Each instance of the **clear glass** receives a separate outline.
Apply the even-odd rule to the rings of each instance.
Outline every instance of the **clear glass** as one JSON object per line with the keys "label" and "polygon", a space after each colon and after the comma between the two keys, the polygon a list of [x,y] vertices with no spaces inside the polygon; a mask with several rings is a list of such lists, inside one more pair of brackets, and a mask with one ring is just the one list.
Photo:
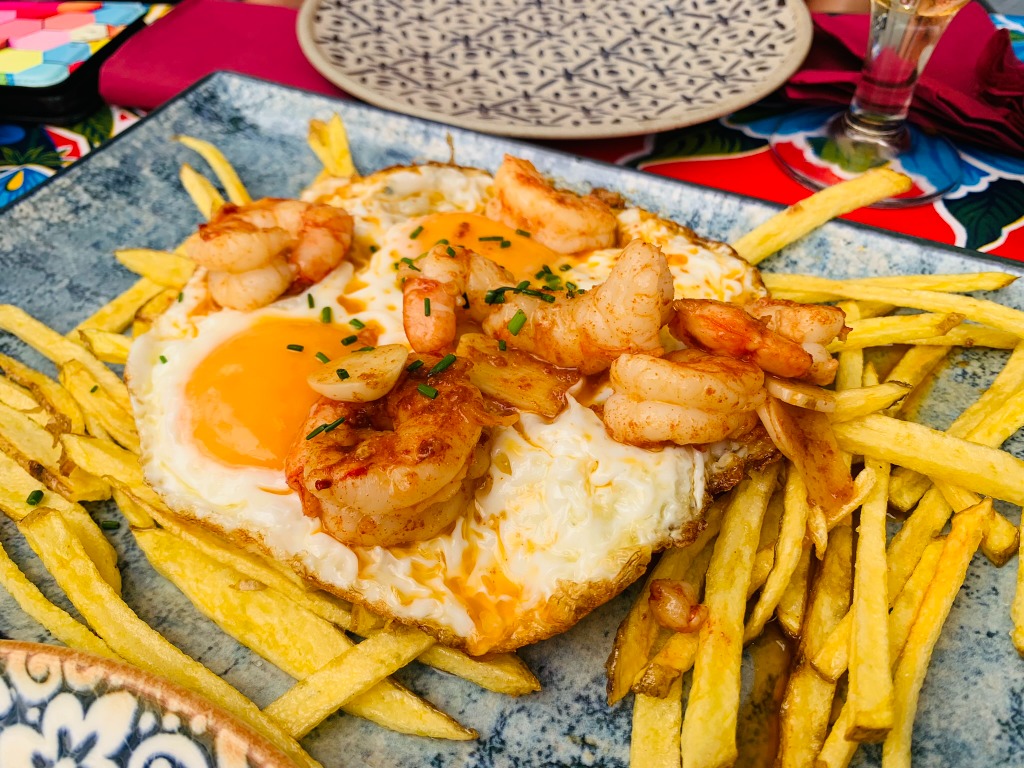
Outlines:
{"label": "clear glass", "polygon": [[[911,160],[913,155],[946,156],[956,151],[942,138],[928,135],[909,126],[907,117],[918,78],[948,24],[968,0],[872,0],[871,35],[860,82],[846,112],[825,118],[817,126],[803,112],[782,120],[770,142],[777,158],[790,173],[808,187],[821,188],[879,166],[888,165],[901,166],[901,159]],[[926,183],[916,184],[910,192],[882,203],[890,207],[919,204],[941,196],[959,183],[959,173],[950,172],[943,175],[931,174]],[[803,133],[802,152],[792,152],[793,136]],[[945,163],[946,168],[952,171],[956,164]]]}

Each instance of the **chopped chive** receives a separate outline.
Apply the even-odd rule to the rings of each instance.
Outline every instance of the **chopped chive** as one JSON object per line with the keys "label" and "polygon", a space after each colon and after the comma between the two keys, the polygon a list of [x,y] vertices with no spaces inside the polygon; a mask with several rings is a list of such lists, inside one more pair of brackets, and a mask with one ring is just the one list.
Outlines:
{"label": "chopped chive", "polygon": [[424,306],[424,316],[430,316],[431,312],[431,303],[429,298],[424,298],[423,302]]}
{"label": "chopped chive", "polygon": [[168,362],[167,358],[163,355],[159,355],[159,359],[162,364],[166,364]]}
{"label": "chopped chive", "polygon": [[346,417],[342,416],[333,422],[324,426],[324,434],[332,431],[346,421]]}
{"label": "chopped chive", "polygon": [[325,424],[321,424],[309,433],[305,438],[307,441],[313,439],[324,431],[327,425]]}
{"label": "chopped chive", "polygon": [[415,360],[406,367],[406,372],[412,372],[418,369],[424,365],[424,362],[421,360]]}
{"label": "chopped chive", "polygon": [[394,262],[393,264],[393,268],[396,272],[397,271],[400,269],[400,265],[399,262]]}
{"label": "chopped chive", "polygon": [[563,265],[559,266],[559,271],[564,272],[568,271],[573,267],[569,264],[561,264]]}
{"label": "chopped chive", "polygon": [[566,289],[569,291],[577,291],[578,287],[575,283],[571,281],[567,281],[565,284]]}
{"label": "chopped chive", "polygon": [[446,248],[446,252],[449,257],[454,258],[456,257],[456,252],[451,246],[447,246]]}
{"label": "chopped chive", "polygon": [[319,361],[326,364],[329,360],[328,356],[321,352],[317,352],[315,356]]}
{"label": "chopped chive", "polygon": [[309,308],[314,308],[315,306],[315,302],[314,298],[312,294],[307,294],[307,303]]}
{"label": "chopped chive", "polygon": [[355,351],[359,352],[363,352],[372,351],[376,348],[373,346],[365,346]]}
{"label": "chopped chive", "polygon": [[120,528],[120,524],[119,521],[113,520],[104,520],[99,523],[102,530],[116,530]]}
{"label": "chopped chive", "polygon": [[35,506],[39,504],[42,500],[44,495],[43,491],[38,489],[31,492],[26,499],[26,503],[31,506]]}
{"label": "chopped chive", "polygon": [[494,236],[483,236],[478,238],[479,241],[484,242],[500,242],[504,240],[503,236],[499,235]]}
{"label": "chopped chive", "polygon": [[508,248],[512,245],[511,241],[505,240],[504,239],[500,242],[499,246],[503,249]]}
{"label": "chopped chive", "polygon": [[346,346],[348,346],[358,341],[358,335],[352,335],[342,339],[341,343]]}
{"label": "chopped chive", "polygon": [[430,399],[435,399],[438,394],[438,390],[425,384],[419,384],[417,387],[417,391],[421,394]]}
{"label": "chopped chive", "polygon": [[434,244],[437,245],[449,245],[449,240],[445,239],[440,239]]}
{"label": "chopped chive", "polygon": [[513,336],[517,336],[520,332],[525,324],[527,317],[525,313],[520,308],[509,322],[507,327],[509,331]]}
{"label": "chopped chive", "polygon": [[321,322],[326,324],[330,324],[333,319],[333,314],[331,306],[326,306],[322,308],[320,316]]}
{"label": "chopped chive", "polygon": [[505,288],[501,288],[497,289],[489,290],[485,293],[484,300],[485,304],[491,305],[496,304],[501,304],[505,303],[505,296],[504,294]]}
{"label": "chopped chive", "polygon": [[418,226],[409,235],[410,239],[416,239],[421,234],[423,230],[423,226]]}
{"label": "chopped chive", "polygon": [[95,393],[97,390],[98,392],[99,387],[98,385],[94,385],[90,390],[90,393]]}
{"label": "chopped chive", "polygon": [[365,324],[357,318],[353,318],[348,321],[350,325],[358,330],[365,328]]}
{"label": "chopped chive", "polygon": [[400,260],[400,261],[408,266],[411,270],[416,271],[421,271],[415,264],[411,258],[405,257]]}
{"label": "chopped chive", "polygon": [[370,254],[374,254],[375,253],[379,250],[379,246],[375,245],[371,245],[370,244],[369,249]]}
{"label": "chopped chive", "polygon": [[531,236],[530,232],[520,229],[516,229],[515,232],[518,235],[523,237],[530,238]]}
{"label": "chopped chive", "polygon": [[535,279],[545,279],[546,274],[544,270],[542,269],[543,270],[539,271],[534,275]]}
{"label": "chopped chive", "polygon": [[183,302],[184,298],[184,296],[183,292],[179,292],[178,297],[177,295],[177,300],[179,303]]}
{"label": "chopped chive", "polygon": [[336,374],[338,375],[339,379],[344,380],[349,378],[350,376],[346,369],[341,368],[336,370]]}
{"label": "chopped chive", "polygon": [[555,303],[556,297],[550,294],[540,293],[538,292],[535,297],[547,303]]}
{"label": "chopped chive", "polygon": [[498,340],[498,347],[500,351],[506,351],[507,347],[505,340]]}
{"label": "chopped chive", "polygon": [[439,374],[451,366],[457,359],[456,355],[450,353],[447,354],[428,371],[428,376]]}
{"label": "chopped chive", "polygon": [[287,344],[287,349],[291,351],[300,352],[304,351],[304,346],[297,344]]}
{"label": "chopped chive", "polygon": [[514,290],[517,292],[521,292],[529,287],[530,283],[528,280],[524,280],[517,284]]}

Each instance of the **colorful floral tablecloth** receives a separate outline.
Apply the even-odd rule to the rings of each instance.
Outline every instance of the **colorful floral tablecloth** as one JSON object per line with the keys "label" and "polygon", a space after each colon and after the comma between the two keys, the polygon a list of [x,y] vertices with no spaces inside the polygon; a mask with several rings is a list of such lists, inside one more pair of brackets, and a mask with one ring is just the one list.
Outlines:
{"label": "colorful floral tablecloth", "polygon": [[[808,191],[788,176],[776,163],[766,141],[780,115],[793,108],[784,102],[769,99],[724,119],[663,133],[625,139],[551,143],[560,149],[687,181],[788,205],[808,195]],[[958,147],[963,183],[950,194],[932,204],[899,210],[863,209],[844,218],[893,231],[1024,261],[1024,159],[962,144]],[[0,124],[0,209],[141,118],[142,113],[109,105],[80,123],[67,127]],[[1018,56],[1024,59],[1024,17],[994,15],[996,25],[1010,30]],[[924,178],[937,170],[923,163],[911,172]]]}

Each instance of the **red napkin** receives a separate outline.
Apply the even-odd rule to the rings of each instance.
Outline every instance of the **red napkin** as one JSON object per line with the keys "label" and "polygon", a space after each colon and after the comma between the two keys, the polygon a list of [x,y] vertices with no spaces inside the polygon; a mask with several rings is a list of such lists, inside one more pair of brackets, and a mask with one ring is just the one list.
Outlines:
{"label": "red napkin", "polygon": [[[980,4],[970,3],[956,16],[942,37],[920,78],[911,108],[910,119],[916,124],[952,138],[983,145],[1004,152],[1024,154],[1024,64],[1014,55],[1008,31],[996,29]],[[816,14],[814,44],[805,63],[786,85],[785,93],[791,100],[848,104],[859,80],[862,61],[868,46],[869,17],[865,15],[834,15]]]}
{"label": "red napkin", "polygon": [[214,71],[227,69],[334,96],[343,93],[318,73],[302,54],[296,35],[296,10],[279,6],[248,4],[229,0],[186,0],[161,19],[132,36],[102,67],[100,73],[100,92],[106,102],[130,107],[153,108]]}

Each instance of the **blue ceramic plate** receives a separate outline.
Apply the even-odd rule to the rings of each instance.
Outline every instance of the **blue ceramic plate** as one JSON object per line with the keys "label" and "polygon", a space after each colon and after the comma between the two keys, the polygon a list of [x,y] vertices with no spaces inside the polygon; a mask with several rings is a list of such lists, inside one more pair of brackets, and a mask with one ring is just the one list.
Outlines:
{"label": "blue ceramic plate", "polygon": [[[174,247],[200,222],[198,214],[176,179],[181,162],[197,163],[195,155],[169,139],[181,132],[207,139],[220,146],[255,196],[295,196],[320,170],[305,141],[309,119],[343,115],[359,171],[368,172],[394,164],[449,159],[448,133],[454,138],[457,163],[494,169],[506,150],[525,157],[569,185],[591,184],[621,191],[635,203],[684,223],[707,236],[730,241],[776,212],[774,206],[629,170],[221,73],[210,78],[0,214],[0,302],[15,302],[64,332],[136,279],[114,261],[110,251],[121,246]],[[304,742],[325,765],[622,766],[627,763],[631,708],[629,700],[611,709],[604,702],[604,664],[614,632],[632,597],[629,593],[591,614],[570,632],[521,651],[545,687],[543,692],[514,701],[414,664],[397,677],[482,735],[476,742],[444,743],[397,735],[350,716],[332,716]],[[914,763],[917,768],[1024,766],[1024,668],[1007,635],[1016,564],[997,570],[978,555],[941,638],[924,687],[914,733]],[[264,706],[290,685],[289,678],[223,634],[150,568],[124,528],[112,534],[119,552],[127,602],[163,635]],[[833,276],[975,271],[995,266],[966,252],[844,223],[831,223],[764,264],[766,270],[805,272]],[[991,381],[1006,354],[972,349],[956,355],[921,413],[926,422],[943,428]],[[32,578],[60,605],[69,606],[9,523],[1,521],[0,537]],[[0,595],[0,629],[12,639],[53,641],[5,595]],[[35,365],[44,361],[6,335],[0,348]],[[1001,292],[1000,301],[1024,309],[1024,282]],[[879,765],[878,748],[861,749],[854,765]],[[1006,447],[1024,456],[1024,439],[1018,434]],[[1001,261],[998,267],[1021,275],[1021,267]],[[102,507],[95,512],[102,519],[118,513]]]}

